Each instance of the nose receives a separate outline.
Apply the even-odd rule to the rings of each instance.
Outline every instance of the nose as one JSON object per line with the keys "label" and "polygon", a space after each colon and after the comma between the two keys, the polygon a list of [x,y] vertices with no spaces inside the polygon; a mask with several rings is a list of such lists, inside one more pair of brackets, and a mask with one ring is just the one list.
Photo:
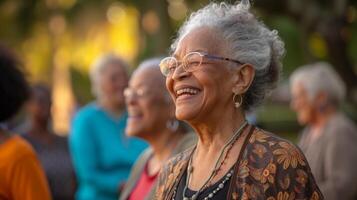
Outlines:
{"label": "nose", "polygon": [[174,71],[172,75],[172,79],[177,80],[181,80],[190,75],[191,72],[189,72],[185,71],[182,64],[181,65],[177,67]]}
{"label": "nose", "polygon": [[124,93],[125,101],[128,106],[131,105],[135,104],[136,100],[135,96],[136,98],[136,96],[133,91],[127,89],[123,91],[125,92]]}

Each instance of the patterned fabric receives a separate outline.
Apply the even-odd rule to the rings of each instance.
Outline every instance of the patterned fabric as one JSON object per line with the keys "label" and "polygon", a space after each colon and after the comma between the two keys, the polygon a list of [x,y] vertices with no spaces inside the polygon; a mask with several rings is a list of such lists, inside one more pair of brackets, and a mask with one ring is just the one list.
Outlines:
{"label": "patterned fabric", "polygon": [[[242,200],[254,199],[255,200],[291,200],[295,199],[318,200],[323,199],[321,192],[316,184],[307,161],[299,149],[294,145],[289,142],[263,130],[255,128],[252,134],[247,137],[247,144],[242,151],[241,159],[237,161],[232,182],[231,180],[229,191],[227,195],[227,199]],[[193,149],[192,148],[175,157],[165,166],[160,175],[157,187],[155,199],[162,200],[167,200],[172,199],[172,193],[186,168]],[[242,137],[249,133],[245,132]]]}

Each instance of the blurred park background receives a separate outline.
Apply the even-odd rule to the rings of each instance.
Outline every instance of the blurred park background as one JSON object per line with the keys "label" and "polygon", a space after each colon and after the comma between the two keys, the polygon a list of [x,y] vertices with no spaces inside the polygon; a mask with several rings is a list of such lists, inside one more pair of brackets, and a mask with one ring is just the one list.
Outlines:
{"label": "blurred park background", "polygon": [[[67,134],[69,129],[72,116],[79,107],[93,100],[91,92],[88,71],[93,61],[102,54],[111,52],[120,55],[131,64],[132,71],[142,59],[154,56],[167,55],[169,45],[178,28],[190,13],[207,4],[209,0],[0,0],[0,41],[13,48],[21,59],[27,70],[30,82],[34,83],[41,82],[50,85],[53,91],[53,125],[56,133]],[[343,110],[356,121],[357,117],[357,0],[253,0],[253,11],[271,28],[278,30],[286,45],[287,53],[285,57],[282,80],[278,88],[267,102],[255,111],[257,123],[268,130],[273,131],[293,140],[296,136],[301,127],[297,125],[295,114],[289,109],[289,91],[288,78],[290,73],[300,65],[322,60],[330,62],[346,83],[348,90],[347,102],[343,105]]]}

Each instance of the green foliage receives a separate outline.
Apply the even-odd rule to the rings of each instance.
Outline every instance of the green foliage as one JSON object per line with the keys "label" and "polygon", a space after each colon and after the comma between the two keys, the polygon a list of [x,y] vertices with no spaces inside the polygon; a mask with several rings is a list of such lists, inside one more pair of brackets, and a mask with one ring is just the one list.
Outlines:
{"label": "green foliage", "polygon": [[90,80],[88,74],[82,72],[73,67],[72,66],[70,71],[71,77],[71,83],[73,88],[73,92],[75,97],[77,101],[77,104],[81,106],[89,102],[94,100],[94,97],[91,92],[91,87]]}

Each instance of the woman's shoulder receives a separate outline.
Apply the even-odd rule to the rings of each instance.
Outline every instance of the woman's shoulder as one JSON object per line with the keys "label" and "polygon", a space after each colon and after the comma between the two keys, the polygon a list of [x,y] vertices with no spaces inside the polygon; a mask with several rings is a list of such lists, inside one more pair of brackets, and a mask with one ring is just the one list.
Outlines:
{"label": "woman's shoulder", "polygon": [[247,185],[236,187],[240,189],[247,187],[255,187],[257,191],[255,195],[270,199],[280,199],[279,197],[285,196],[291,199],[322,199],[322,195],[317,185],[311,172],[311,170],[305,157],[299,148],[288,140],[283,139],[272,133],[256,128],[252,134],[248,141],[242,158],[239,163],[239,169],[238,178],[247,183]]}
{"label": "woman's shoulder", "polygon": [[35,153],[33,149],[29,143],[24,139],[21,137],[17,135],[13,135],[15,136],[11,136],[3,145],[3,148],[7,150],[8,152],[12,153],[17,156],[21,157],[24,156],[35,155]]}
{"label": "woman's shoulder", "polygon": [[295,144],[272,133],[261,129],[257,127],[249,139],[249,141],[246,150],[249,154],[253,154],[253,156],[258,156],[258,158],[265,158],[264,161],[269,160],[278,164],[282,164],[283,168],[286,169],[290,167],[296,168],[299,165],[306,166],[307,162],[302,152]]}
{"label": "woman's shoulder", "polygon": [[75,113],[75,118],[73,119],[78,120],[91,118],[95,118],[96,115],[99,111],[100,113],[100,108],[98,106],[95,102],[91,102],[81,108]]}
{"label": "woman's shoulder", "polygon": [[177,180],[177,178],[183,171],[194,148],[195,147],[191,147],[171,158],[162,168],[160,172],[160,173],[156,187],[155,199],[164,199],[164,198],[170,191],[170,190]]}
{"label": "woman's shoulder", "polygon": [[164,166],[163,167],[161,171],[162,174],[165,171],[171,171],[178,167],[179,167],[186,162],[187,162],[194,148],[193,146],[177,154],[168,160]]}
{"label": "woman's shoulder", "polygon": [[24,139],[19,136],[15,135],[16,136],[12,136],[1,146],[0,153],[2,154],[1,158],[6,160],[6,162],[10,165],[20,162],[25,159],[32,159],[37,160],[36,154],[35,152],[29,143]]}

